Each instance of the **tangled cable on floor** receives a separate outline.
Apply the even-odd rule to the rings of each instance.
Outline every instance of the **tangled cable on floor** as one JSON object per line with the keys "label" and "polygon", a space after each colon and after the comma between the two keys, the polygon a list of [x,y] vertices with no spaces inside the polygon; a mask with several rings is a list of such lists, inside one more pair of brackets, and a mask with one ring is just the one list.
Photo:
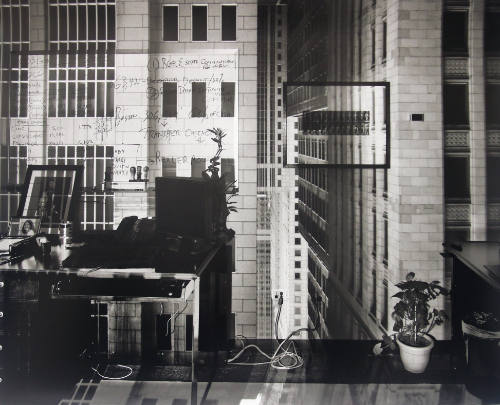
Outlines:
{"label": "tangled cable on floor", "polygon": [[[293,331],[280,343],[275,351],[271,356],[266,353],[255,344],[245,345],[245,337],[240,335],[236,337],[243,343],[243,348],[233,357],[227,360],[227,364],[238,365],[252,365],[250,366],[270,364],[273,368],[281,370],[288,370],[298,368],[304,364],[304,360],[297,352],[294,341],[290,341],[292,336],[300,334],[300,332],[306,331],[310,332],[316,330],[319,319],[319,311],[318,313],[314,328],[301,328]],[[269,361],[257,362],[235,362],[245,351],[253,347]],[[278,333],[278,325],[281,312],[281,307],[283,304],[283,298],[281,293],[278,303],[279,306],[275,323],[276,340],[279,342]]]}
{"label": "tangled cable on floor", "polygon": [[116,364],[117,367],[120,367],[128,370],[128,372],[126,375],[119,377],[108,377],[104,375],[101,374],[97,369],[98,368],[91,367],[91,368],[100,378],[108,380],[120,380],[124,379],[128,377],[132,374],[133,371],[131,367],[119,364]]}

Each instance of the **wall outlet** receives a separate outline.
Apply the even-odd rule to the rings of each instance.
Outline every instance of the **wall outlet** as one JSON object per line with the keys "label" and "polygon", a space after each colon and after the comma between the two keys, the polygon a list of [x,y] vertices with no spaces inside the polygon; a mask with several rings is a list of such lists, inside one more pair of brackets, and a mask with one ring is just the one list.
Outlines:
{"label": "wall outlet", "polygon": [[272,290],[272,295],[271,293],[273,303],[276,304],[277,304],[279,299],[282,294],[283,298],[283,301],[285,301],[286,296],[285,298],[284,290],[280,289],[274,289],[276,290]]}

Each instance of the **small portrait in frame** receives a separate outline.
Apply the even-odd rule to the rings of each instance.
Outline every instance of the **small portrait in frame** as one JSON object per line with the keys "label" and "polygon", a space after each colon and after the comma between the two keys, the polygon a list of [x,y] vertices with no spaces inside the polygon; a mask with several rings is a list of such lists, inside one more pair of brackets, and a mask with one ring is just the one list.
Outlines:
{"label": "small portrait in frame", "polygon": [[31,236],[36,235],[39,231],[40,227],[41,219],[40,217],[19,217],[18,234],[17,236]]}

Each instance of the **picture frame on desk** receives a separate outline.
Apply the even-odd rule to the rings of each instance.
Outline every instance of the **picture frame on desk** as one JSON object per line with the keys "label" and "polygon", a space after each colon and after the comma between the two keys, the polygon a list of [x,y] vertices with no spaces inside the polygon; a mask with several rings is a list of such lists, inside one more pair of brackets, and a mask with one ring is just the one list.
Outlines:
{"label": "picture frame on desk", "polygon": [[78,203],[80,199],[83,173],[83,166],[77,165],[29,165],[27,170],[18,210],[17,216],[23,218],[36,217],[40,217],[40,225],[39,230],[48,233],[58,233],[60,224],[69,221],[78,221]]}
{"label": "picture frame on desk", "polygon": [[10,221],[9,228],[9,236],[32,236],[38,234],[40,229],[41,221],[41,217],[35,216],[22,216],[20,217],[12,217]]}

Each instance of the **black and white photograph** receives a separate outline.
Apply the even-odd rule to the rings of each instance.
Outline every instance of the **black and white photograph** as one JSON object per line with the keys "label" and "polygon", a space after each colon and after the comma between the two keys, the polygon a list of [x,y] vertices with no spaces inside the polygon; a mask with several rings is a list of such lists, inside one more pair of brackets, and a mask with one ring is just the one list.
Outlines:
{"label": "black and white photograph", "polygon": [[0,404],[4,405],[500,405],[500,0],[0,0],[0,287]]}

